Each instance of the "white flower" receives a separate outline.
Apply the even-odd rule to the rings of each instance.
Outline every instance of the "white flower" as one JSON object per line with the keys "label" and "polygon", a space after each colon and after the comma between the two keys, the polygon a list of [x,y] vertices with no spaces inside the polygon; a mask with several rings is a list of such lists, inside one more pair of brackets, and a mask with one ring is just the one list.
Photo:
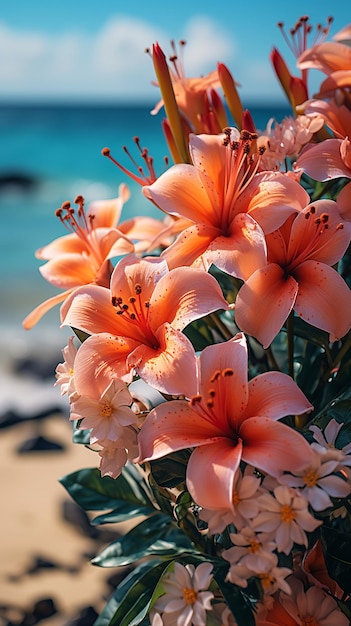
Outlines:
{"label": "white flower", "polygon": [[311,532],[317,528],[322,522],[314,518],[308,511],[308,502],[304,496],[300,495],[292,488],[280,485],[274,489],[274,496],[268,493],[262,494],[258,500],[261,511],[252,523],[253,528],[263,532],[269,533],[276,543],[278,551],[289,554],[294,544],[303,545],[307,548],[308,542],[305,531]]}
{"label": "white flower", "polygon": [[215,597],[212,592],[207,590],[212,579],[212,572],[213,566],[209,563],[202,563],[196,567],[190,564],[184,566],[179,563],[175,562],[174,567],[174,572],[169,572],[162,581],[165,594],[158,598],[153,608],[156,611],[160,613],[164,623],[167,626],[174,624],[178,626],[206,626],[206,610],[212,610],[211,600]]}
{"label": "white flower", "polygon": [[258,513],[257,495],[261,483],[261,479],[253,475],[253,467],[247,466],[243,474],[239,468],[236,472],[232,491],[232,509],[220,510],[216,510],[202,509],[199,516],[202,520],[207,522],[210,533],[222,533],[228,524],[232,524],[239,530],[247,525],[249,519],[254,518]]}
{"label": "white flower", "polygon": [[[246,527],[238,533],[231,533],[230,537],[234,547],[228,549],[223,551],[221,556],[230,562],[232,566],[239,564],[244,565],[252,570],[257,571],[265,569],[267,565],[274,564],[274,558],[272,554],[276,547],[275,542],[269,540],[265,534],[261,533],[256,533],[252,528]],[[230,581],[230,574],[228,578]]]}
{"label": "white flower", "polygon": [[67,394],[71,398],[75,394],[74,377],[74,362],[77,351],[77,347],[73,343],[75,337],[71,336],[68,340],[67,346],[62,350],[62,353],[64,358],[64,362],[57,365],[56,372],[56,381],[54,386],[61,385],[61,395]]}
{"label": "white flower", "polygon": [[128,460],[133,461],[138,457],[137,431],[131,426],[126,426],[123,430],[123,435],[118,441],[107,441],[98,453],[101,458],[99,467],[102,477],[107,476],[113,478],[117,478]]}
{"label": "white flower", "polygon": [[276,555],[272,555],[275,557],[275,562],[274,566],[263,571],[257,572],[255,575],[259,578],[264,594],[273,595],[276,591],[280,590],[286,592],[284,593],[290,594],[291,591],[289,586],[285,579],[289,575],[291,574],[291,569],[284,567],[278,567],[278,558]]}
{"label": "white flower", "polygon": [[312,433],[316,443],[312,443],[311,447],[321,454],[329,454],[329,458],[333,458],[334,453],[335,458],[340,460],[340,466],[351,466],[351,443],[343,447],[341,450],[336,447],[335,443],[340,431],[344,424],[338,422],[333,418],[328,423],[323,433],[319,427],[315,425],[311,425],[309,429]]}
{"label": "white flower", "polygon": [[107,388],[102,393],[95,396],[81,395],[71,403],[71,407],[70,420],[75,420],[84,419],[79,427],[82,429],[91,429],[90,442],[92,444],[98,443],[104,446],[109,442],[122,440],[124,435],[124,427],[135,424],[137,419],[130,407],[132,403],[132,398],[125,383],[117,379],[113,379]]}
{"label": "white flower", "polygon": [[322,511],[334,505],[330,497],[343,498],[348,496],[351,491],[351,486],[344,480],[333,473],[337,471],[339,467],[339,460],[331,459],[326,455],[321,455],[316,452],[310,466],[306,469],[300,472],[296,472],[295,475],[285,474],[279,478],[280,482],[286,485],[301,489],[301,491],[315,511]]}

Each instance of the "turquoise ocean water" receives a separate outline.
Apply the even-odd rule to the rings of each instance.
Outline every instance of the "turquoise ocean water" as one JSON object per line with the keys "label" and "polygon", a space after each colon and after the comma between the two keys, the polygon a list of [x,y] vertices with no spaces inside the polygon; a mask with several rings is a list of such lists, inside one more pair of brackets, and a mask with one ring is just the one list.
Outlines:
{"label": "turquoise ocean water", "polygon": [[[156,173],[161,173],[165,169],[164,161],[167,151],[161,128],[162,111],[155,117],[150,115],[152,104],[143,106],[94,106],[62,105],[0,106],[0,286],[1,290],[0,319],[2,335],[13,332],[17,338],[25,335],[20,326],[22,319],[38,303],[57,292],[41,276],[38,270],[40,263],[34,256],[34,251],[65,232],[54,212],[66,200],[73,201],[76,194],[82,194],[87,201],[115,197],[120,183],[127,182],[132,194],[123,211],[123,219],[133,216],[150,214],[157,217],[156,209],[141,195],[141,189],[101,154],[102,147],[108,146],[116,159],[129,168],[130,163],[123,150],[123,145],[127,146],[137,159],[138,153],[133,141],[133,136],[139,136],[141,144],[154,158]],[[279,121],[290,112],[288,108],[264,108],[251,107],[251,111],[257,128],[263,129],[271,116]],[[40,322],[40,329],[58,327],[58,309]]]}

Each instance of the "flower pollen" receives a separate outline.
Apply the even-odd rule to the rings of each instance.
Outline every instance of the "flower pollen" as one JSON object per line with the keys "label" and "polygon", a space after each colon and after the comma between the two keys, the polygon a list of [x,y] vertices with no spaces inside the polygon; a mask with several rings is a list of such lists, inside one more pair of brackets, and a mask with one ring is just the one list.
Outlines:
{"label": "flower pollen", "polygon": [[69,201],[64,202],[59,209],[56,210],[56,215],[67,230],[71,233],[75,233],[84,243],[90,257],[93,267],[94,265],[97,272],[99,270],[104,260],[101,255],[98,240],[97,242],[94,221],[94,215],[90,214],[86,215],[84,207],[84,200],[83,196],[79,195],[75,198],[74,203],[78,205],[78,209],[74,209],[71,205]]}
{"label": "flower pollen", "polygon": [[250,543],[247,549],[249,554],[255,554],[259,551],[261,547],[261,543],[258,541],[254,539],[252,539],[251,538]]}
{"label": "flower pollen", "polygon": [[102,155],[106,157],[115,165],[133,180],[141,186],[152,184],[157,178],[154,167],[154,162],[153,157],[150,156],[147,148],[142,148],[141,146],[139,137],[135,136],[133,139],[139,153],[139,155],[143,162],[144,166],[138,164],[126,146],[123,146],[123,150],[130,160],[137,173],[136,174],[126,168],[115,159],[111,154],[109,148],[104,148],[102,151]]}
{"label": "flower pollen", "polygon": [[183,587],[182,592],[183,592],[183,596],[185,603],[189,605],[193,605],[196,601],[197,597],[197,595],[196,591],[192,588]]}
{"label": "flower pollen", "polygon": [[306,616],[302,618],[301,617],[301,622],[302,626],[319,626],[319,621],[316,620],[315,617],[311,616]]}
{"label": "flower pollen", "polygon": [[112,296],[111,300],[112,306],[116,308],[116,314],[123,317],[127,321],[134,325],[136,325],[151,348],[156,350],[159,348],[159,344],[150,327],[149,322],[150,300],[143,300],[143,291],[142,287],[139,283],[135,283],[134,288],[135,295],[130,296],[125,300],[120,296]]}
{"label": "flower pollen", "polygon": [[237,491],[233,489],[232,496],[232,502],[234,506],[237,506],[240,502],[240,500],[239,495]]}
{"label": "flower pollen", "polygon": [[263,572],[259,574],[258,575],[258,576],[261,582],[264,591],[268,591],[272,588],[275,583],[275,579],[274,576],[272,576],[270,572]]}
{"label": "flower pollen", "polygon": [[319,477],[316,471],[315,470],[311,470],[306,474],[304,475],[303,480],[307,487],[313,487],[317,484]]}
{"label": "flower pollen", "polygon": [[228,150],[227,155],[225,177],[222,202],[223,206],[220,228],[224,232],[228,224],[231,220],[235,204],[238,198],[250,183],[257,172],[263,151],[262,148],[258,149],[257,144],[258,134],[246,130],[242,130],[238,138],[232,138],[233,131],[230,127],[223,130],[225,135],[223,142],[224,147]]}
{"label": "flower pollen", "polygon": [[293,509],[288,505],[285,505],[281,507],[280,512],[281,520],[284,522],[291,522],[295,519],[296,515]]}
{"label": "flower pollen", "polygon": [[110,418],[112,414],[113,410],[112,406],[108,403],[104,403],[101,407],[99,413],[101,417],[103,417]]}

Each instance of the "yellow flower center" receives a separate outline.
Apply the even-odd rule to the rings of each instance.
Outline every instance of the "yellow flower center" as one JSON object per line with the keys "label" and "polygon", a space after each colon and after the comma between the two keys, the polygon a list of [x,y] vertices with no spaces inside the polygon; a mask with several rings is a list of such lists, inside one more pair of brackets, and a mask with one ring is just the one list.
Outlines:
{"label": "yellow flower center", "polygon": [[248,547],[248,552],[252,554],[253,554],[257,553],[260,549],[261,545],[257,540],[252,539],[251,541],[250,539],[250,544]]}
{"label": "yellow flower center", "polygon": [[73,376],[74,372],[73,368],[70,368],[69,371],[69,375],[72,376]]}
{"label": "yellow flower center", "polygon": [[260,573],[259,576],[262,586],[265,591],[270,589],[274,584],[275,582],[275,578],[268,572],[264,573]]}
{"label": "yellow flower center", "polygon": [[100,412],[99,412],[101,417],[105,417],[107,418],[111,417],[112,413],[112,409],[113,410],[111,405],[107,403],[106,403],[100,407]]}
{"label": "yellow flower center", "polygon": [[240,501],[239,496],[237,491],[233,490],[232,497],[232,501],[235,506],[239,504]]}
{"label": "yellow flower center", "polygon": [[190,588],[184,587],[182,590],[185,603],[189,605],[193,605],[196,601],[197,595],[196,591],[192,588]]}
{"label": "yellow flower center", "polygon": [[319,476],[318,475],[314,470],[310,470],[303,478],[303,482],[305,483],[307,487],[313,487],[317,484]]}
{"label": "yellow flower center", "polygon": [[305,616],[307,617],[303,617],[301,622],[302,626],[319,626],[319,622],[312,616]]}
{"label": "yellow flower center", "polygon": [[296,515],[292,508],[288,505],[283,505],[280,510],[281,520],[284,522],[291,522],[295,519]]}

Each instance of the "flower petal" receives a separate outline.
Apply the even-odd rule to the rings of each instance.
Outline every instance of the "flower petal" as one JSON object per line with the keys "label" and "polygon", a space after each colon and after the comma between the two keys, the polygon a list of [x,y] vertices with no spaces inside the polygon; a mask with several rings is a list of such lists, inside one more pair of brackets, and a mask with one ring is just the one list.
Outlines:
{"label": "flower petal", "polygon": [[240,427],[239,436],[243,442],[243,452],[242,457],[244,461],[263,471],[277,478],[282,471],[298,471],[307,466],[311,461],[313,453],[308,443],[301,434],[285,424],[262,417],[253,417],[245,420]]}
{"label": "flower petal", "polygon": [[140,455],[140,462],[159,458],[178,450],[196,446],[201,446],[219,438],[221,433],[218,427],[206,421],[196,413],[188,402],[183,400],[175,400],[162,403],[153,409],[149,414],[143,424],[138,436]]}
{"label": "flower petal", "polygon": [[[301,257],[306,260],[310,258],[316,261],[330,265],[336,264],[343,255],[347,249],[351,239],[351,223],[343,220],[339,212],[337,203],[331,200],[324,199],[315,202],[311,205],[307,206],[296,218],[292,224],[287,253],[287,258],[293,261]],[[321,222],[321,217],[327,220],[327,228],[325,228]],[[313,214],[310,212],[313,206]]]}
{"label": "flower petal", "polygon": [[351,292],[347,284],[334,269],[322,263],[307,261],[300,265],[294,273],[299,285],[299,289],[294,308],[297,314],[310,324],[329,333],[331,341],[344,337],[351,326]]}
{"label": "flower petal", "polygon": [[[245,336],[240,332],[232,339],[226,342],[209,346],[203,349],[199,357],[200,365],[200,380],[199,391],[200,395],[206,398],[210,395],[211,389],[214,387],[213,380],[214,375],[218,372],[222,374],[216,378],[216,391],[220,405],[219,409],[216,413],[216,417],[217,423],[223,433],[227,432],[230,436],[231,427],[235,424],[236,420],[245,410],[248,398],[247,373],[247,348]],[[227,370],[232,370],[235,374],[229,377],[221,375]]]}
{"label": "flower petal", "polygon": [[98,384],[100,388],[106,389],[113,378],[119,378],[131,383],[132,378],[126,366],[126,357],[135,346],[135,342],[121,337],[116,337],[105,333],[89,336],[80,347],[75,358],[74,367],[74,376],[75,386],[78,393],[84,392],[90,385],[93,389],[97,384],[94,378],[101,378]]}
{"label": "flower petal", "polygon": [[93,222],[94,228],[101,227],[114,228],[119,221],[123,205],[130,198],[130,190],[126,184],[122,183],[118,187],[119,196],[115,198],[106,200],[96,201],[90,203],[87,212],[87,217],[93,216]]}
{"label": "flower petal", "polygon": [[174,329],[181,330],[191,322],[219,309],[227,310],[229,306],[216,279],[205,271],[187,267],[173,269],[158,282],[150,300],[149,319],[150,327],[156,330],[165,322],[171,323]]}
{"label": "flower petal", "polygon": [[157,338],[159,342],[159,348],[155,350],[145,345],[137,346],[127,359],[127,367],[134,370],[144,381],[162,393],[173,395],[183,395],[190,396],[196,394],[196,358],[194,349],[187,337],[170,325],[165,323],[158,329]]}
{"label": "flower petal", "polygon": [[150,299],[156,284],[169,271],[168,266],[165,260],[158,257],[145,257],[141,259],[134,254],[129,254],[118,262],[112,274],[110,287],[112,295],[115,299],[121,297],[124,302],[128,302],[130,297],[135,297],[136,293],[134,288],[138,285],[142,287],[142,298],[144,302]]}
{"label": "flower petal", "polygon": [[26,316],[22,323],[24,329],[29,330],[50,310],[55,306],[60,303],[64,301],[72,292],[72,290],[68,290],[68,291],[60,293],[46,300],[39,305]]}
{"label": "flower petal", "polygon": [[228,439],[221,438],[221,439],[211,444],[201,446],[194,450],[189,460],[187,470],[187,486],[192,496],[197,504],[205,508],[212,509],[228,509],[232,508],[232,498],[234,479],[235,473],[240,463],[242,451],[242,445],[240,441],[235,445]]}
{"label": "flower petal", "polygon": [[187,266],[195,264],[197,261],[197,266],[201,265],[207,271],[209,267],[202,259],[202,255],[206,252],[210,245],[220,234],[219,229],[209,225],[203,224],[196,224],[189,227],[179,234],[175,241],[160,255],[165,259],[170,269],[180,266]]}
{"label": "flower petal", "polygon": [[[193,165],[185,164],[177,164],[165,171],[152,185],[143,187],[142,192],[146,197],[150,199],[165,212],[174,215],[180,215],[195,222],[199,222],[210,225],[216,222],[217,212],[211,203],[206,189],[204,187],[203,182],[199,176],[197,170]],[[212,181],[208,180],[208,185],[213,185]]]}
{"label": "flower petal", "polygon": [[41,274],[47,281],[59,288],[64,289],[71,289],[86,284],[92,283],[95,278],[95,273],[89,258],[80,254],[66,253],[53,258],[39,268]]}
{"label": "flower petal", "polygon": [[312,406],[294,381],[290,377],[283,373],[273,371],[265,373],[259,375],[249,381],[249,397],[245,413],[246,416],[261,416],[276,420],[288,415],[299,415],[312,410]]}
{"label": "flower petal", "polygon": [[341,177],[351,178],[351,170],[343,162],[340,151],[342,140],[338,139],[327,139],[322,142],[305,146],[298,158],[294,167],[296,171],[302,170],[315,180],[324,182],[333,179]]}
{"label": "flower petal", "polygon": [[269,346],[282,327],[294,305],[298,289],[298,285],[295,279],[290,276],[286,277],[283,269],[276,264],[271,263],[255,271],[240,289],[235,303],[235,321],[241,330],[253,336],[260,341],[265,348]]}
{"label": "flower petal", "polygon": [[242,212],[249,213],[253,219],[259,223],[265,234],[270,233],[280,227],[290,215],[303,209],[310,201],[308,193],[304,190],[302,186],[290,177],[280,172],[270,173],[264,172],[255,176],[251,183],[241,195],[238,200],[235,208],[237,213]]}
{"label": "flower petal", "polygon": [[241,213],[235,216],[230,226],[230,233],[228,236],[220,235],[211,241],[206,252],[203,253],[208,266],[214,264],[223,271],[234,276],[245,280],[258,268],[266,265],[266,244],[263,232],[261,228],[258,224],[251,216],[244,213]]}
{"label": "flower petal", "polygon": [[62,326],[70,326],[81,330],[89,334],[106,332],[115,335],[127,335],[131,325],[120,316],[116,315],[115,310],[111,303],[111,294],[109,289],[95,285],[89,285],[75,289],[63,304],[61,308],[61,318]]}

